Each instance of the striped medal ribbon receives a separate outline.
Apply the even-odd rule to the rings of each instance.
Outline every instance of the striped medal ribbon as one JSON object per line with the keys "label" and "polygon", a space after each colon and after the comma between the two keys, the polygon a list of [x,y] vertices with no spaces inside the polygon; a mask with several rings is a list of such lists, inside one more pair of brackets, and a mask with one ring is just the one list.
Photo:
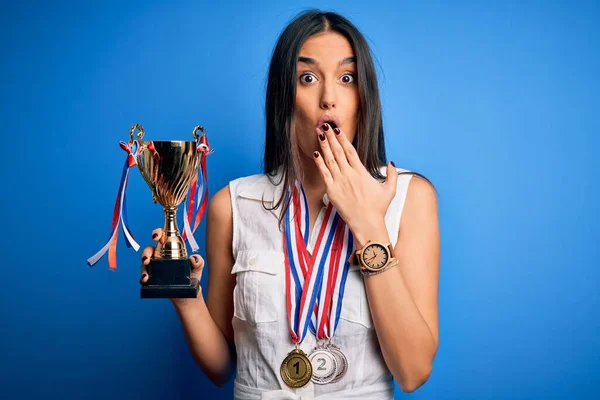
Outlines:
{"label": "striped medal ribbon", "polygon": [[[285,229],[283,238],[285,262],[286,304],[290,335],[296,346],[284,360],[281,366],[281,377],[288,386],[296,388],[304,386],[314,378],[320,380],[319,376],[315,377],[315,368],[310,359],[299,347],[306,335],[309,328],[313,333],[317,332],[319,304],[326,304],[319,298],[328,293],[327,287],[332,285],[333,281],[325,273],[331,269],[327,265],[337,258],[331,257],[333,248],[342,249],[346,247],[343,241],[346,236],[347,227],[331,203],[327,205],[321,226],[311,255],[307,248],[309,237],[309,219],[308,206],[305,193],[301,185],[297,182],[291,191],[286,194],[286,200],[291,200],[285,216]],[[334,378],[339,374],[335,368]],[[320,317],[325,317],[325,308]],[[323,289],[324,281],[327,286]]]}
{"label": "striped medal ribbon", "polygon": [[332,248],[326,255],[324,266],[323,276],[318,303],[315,314],[316,315],[315,330],[311,324],[311,330],[320,342],[311,352],[308,356],[313,365],[313,376],[312,381],[316,384],[325,384],[338,382],[346,374],[348,367],[348,361],[341,349],[332,342],[340,318],[345,290],[346,282],[350,266],[348,261],[353,249],[353,236],[347,224],[340,218],[335,230],[335,235]]}

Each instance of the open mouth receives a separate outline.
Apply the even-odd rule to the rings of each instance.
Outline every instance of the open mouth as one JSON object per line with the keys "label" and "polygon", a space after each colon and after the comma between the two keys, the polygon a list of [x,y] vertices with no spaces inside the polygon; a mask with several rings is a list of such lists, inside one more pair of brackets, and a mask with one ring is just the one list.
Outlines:
{"label": "open mouth", "polygon": [[321,127],[322,125],[326,123],[332,127],[332,129],[339,128],[340,126],[339,119],[337,116],[333,115],[323,115],[319,120],[317,124],[317,127]]}
{"label": "open mouth", "polygon": [[335,122],[328,120],[329,121],[324,121],[328,124],[329,124],[332,128],[333,129],[337,128],[337,124],[336,126]]}

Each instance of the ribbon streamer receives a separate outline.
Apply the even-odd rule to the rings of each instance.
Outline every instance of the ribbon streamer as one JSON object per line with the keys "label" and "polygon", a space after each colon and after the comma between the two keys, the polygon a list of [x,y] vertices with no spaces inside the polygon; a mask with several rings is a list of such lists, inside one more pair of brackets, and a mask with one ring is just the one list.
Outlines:
{"label": "ribbon streamer", "polygon": [[[182,237],[183,240],[187,240],[193,252],[197,251],[199,247],[193,235],[198,227],[206,210],[208,202],[208,175],[206,165],[206,157],[214,152],[209,145],[205,135],[201,135],[197,141],[197,152],[201,153],[201,157],[198,172],[191,184],[188,197],[188,204],[184,203],[184,231]],[[194,225],[192,229],[192,221],[194,221]],[[195,212],[195,221],[194,217]]]}
{"label": "ribbon streamer", "polygon": [[140,246],[136,241],[128,225],[126,207],[126,190],[128,183],[129,172],[132,167],[137,166],[137,162],[136,158],[139,150],[138,142],[131,141],[130,143],[120,142],[120,148],[127,152],[127,156],[123,168],[114,208],[110,232],[108,240],[104,246],[94,255],[87,260],[88,266],[93,266],[108,252],[108,258],[109,268],[113,270],[117,269],[116,253],[119,227],[121,224],[124,234],[127,247],[132,248],[138,251]]}

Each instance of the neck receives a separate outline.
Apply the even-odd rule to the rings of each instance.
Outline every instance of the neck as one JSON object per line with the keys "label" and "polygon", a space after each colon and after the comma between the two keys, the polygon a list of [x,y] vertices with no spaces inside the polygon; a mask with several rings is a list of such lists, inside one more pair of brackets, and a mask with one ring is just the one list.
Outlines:
{"label": "neck", "polygon": [[302,183],[309,203],[316,202],[321,202],[323,197],[326,192],[326,185],[322,178],[317,166],[315,164],[313,160],[307,156],[301,156],[301,165],[303,177],[303,181]]}

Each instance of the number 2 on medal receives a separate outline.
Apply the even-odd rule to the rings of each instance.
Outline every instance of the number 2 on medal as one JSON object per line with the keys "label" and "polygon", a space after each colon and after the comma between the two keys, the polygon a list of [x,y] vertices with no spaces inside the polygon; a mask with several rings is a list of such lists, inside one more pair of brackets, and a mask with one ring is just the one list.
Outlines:
{"label": "number 2 on medal", "polygon": [[296,375],[299,375],[299,361],[298,361],[292,365],[295,367],[296,371]]}
{"label": "number 2 on medal", "polygon": [[326,360],[323,358],[319,358],[317,361],[321,363],[318,368],[319,371],[323,371],[327,369],[325,368],[324,367],[325,363],[326,365]]}

